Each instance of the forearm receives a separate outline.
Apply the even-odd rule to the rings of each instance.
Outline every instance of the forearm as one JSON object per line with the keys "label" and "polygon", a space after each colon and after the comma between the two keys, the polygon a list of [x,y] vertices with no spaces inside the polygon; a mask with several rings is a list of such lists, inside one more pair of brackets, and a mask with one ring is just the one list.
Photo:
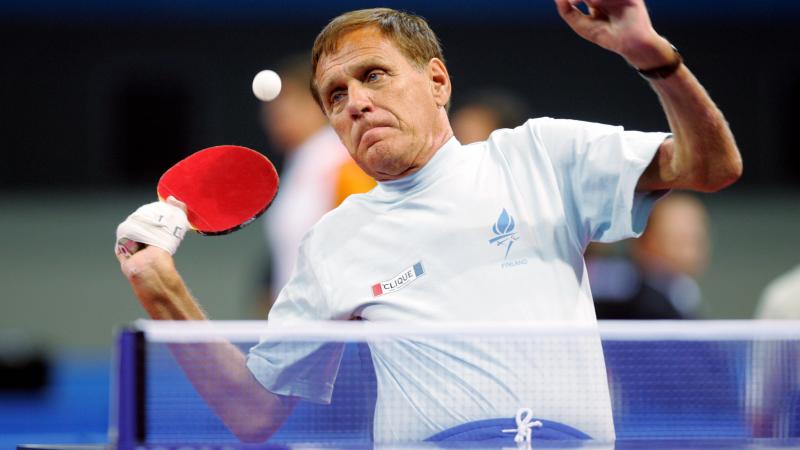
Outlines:
{"label": "forearm", "polygon": [[192,296],[176,269],[170,255],[157,247],[146,247],[131,257],[122,260],[122,270],[130,283],[134,293],[150,317],[155,320],[207,320],[206,315]]}
{"label": "forearm", "polygon": [[208,405],[234,435],[243,442],[263,442],[276,432],[291,413],[296,402],[294,398],[275,395],[261,386],[246,366],[244,354],[235,346],[227,341],[217,343],[171,344],[169,349],[194,387]]}
{"label": "forearm", "polygon": [[[261,386],[246,367],[244,354],[229,342],[189,344],[171,344],[170,348],[176,360],[196,390],[216,414],[239,439],[246,442],[260,442],[265,440],[277,430],[292,410],[295,400],[273,394]],[[130,256],[119,256],[122,270],[129,281],[138,299],[151,318],[158,320],[206,320],[206,315],[191,294],[175,268],[172,257],[165,251],[151,246],[143,249]]]}
{"label": "forearm", "polygon": [[656,92],[666,115],[673,137],[672,142],[661,148],[656,166],[658,173],[654,180],[666,186],[649,186],[654,189],[673,188],[688,189],[707,192],[722,189],[738,179],[742,171],[742,160],[733,135],[722,113],[712,100],[706,91],[686,66],[682,64],[675,73],[664,79],[650,80],[651,85]]}
{"label": "forearm", "polygon": [[[632,67],[649,71],[664,68],[677,68],[676,71],[659,71],[665,77],[650,81],[661,102],[674,137],[662,144],[656,157],[639,180],[638,190],[681,188],[703,191],[716,191],[732,183],[740,176],[742,169],[741,159],[732,134],[723,116],[704,89],[684,64],[676,64],[679,60],[670,43],[654,30],[643,0],[627,0],[623,2],[612,0],[555,0],[560,14],[576,33],[588,40],[623,57]],[[582,3],[590,9],[587,15],[577,8],[577,3]]]}

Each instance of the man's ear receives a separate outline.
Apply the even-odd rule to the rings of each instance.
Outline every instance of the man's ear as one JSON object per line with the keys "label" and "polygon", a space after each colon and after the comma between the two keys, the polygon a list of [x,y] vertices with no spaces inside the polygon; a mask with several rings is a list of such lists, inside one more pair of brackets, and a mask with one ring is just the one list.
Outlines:
{"label": "man's ear", "polygon": [[451,94],[451,88],[452,88],[448,72],[444,62],[437,58],[432,58],[428,64],[428,71],[432,92],[437,105],[442,107],[448,104]]}

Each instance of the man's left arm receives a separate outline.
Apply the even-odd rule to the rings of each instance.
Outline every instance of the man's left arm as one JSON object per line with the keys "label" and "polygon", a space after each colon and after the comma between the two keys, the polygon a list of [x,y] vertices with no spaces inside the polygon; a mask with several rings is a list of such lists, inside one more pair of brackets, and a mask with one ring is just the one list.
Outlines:
{"label": "man's left arm", "polygon": [[583,0],[590,13],[585,14],[575,6],[581,2],[573,0],[555,0],[560,14],[573,30],[586,39],[623,57],[631,66],[645,71],[662,68],[668,73],[662,78],[649,78],[650,84],[657,93],[668,120],[673,137],[665,141],[637,184],[637,190],[684,189],[707,192],[719,190],[731,184],[739,178],[742,172],[741,156],[726,120],[700,83],[683,63],[668,41],[659,35],[653,28],[643,0]]}

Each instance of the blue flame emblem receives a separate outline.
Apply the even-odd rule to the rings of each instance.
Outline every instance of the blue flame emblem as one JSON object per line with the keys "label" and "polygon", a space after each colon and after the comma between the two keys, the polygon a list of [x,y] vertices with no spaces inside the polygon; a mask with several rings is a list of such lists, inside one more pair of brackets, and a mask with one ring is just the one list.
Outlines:
{"label": "blue flame emblem", "polygon": [[510,250],[514,242],[519,238],[517,233],[514,231],[515,227],[515,223],[514,218],[503,209],[496,223],[492,226],[492,230],[495,235],[495,237],[489,240],[489,244],[494,244],[500,247],[505,246],[506,250],[504,258],[507,258]]}

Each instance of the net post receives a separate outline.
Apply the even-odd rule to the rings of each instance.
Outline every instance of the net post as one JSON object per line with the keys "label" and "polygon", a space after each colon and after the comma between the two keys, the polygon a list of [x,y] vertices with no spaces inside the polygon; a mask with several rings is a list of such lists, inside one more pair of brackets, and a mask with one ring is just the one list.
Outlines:
{"label": "net post", "polygon": [[116,347],[115,364],[113,377],[114,383],[112,394],[112,402],[109,435],[109,440],[117,450],[131,450],[144,443],[146,438],[145,393],[146,386],[145,377],[145,365],[146,347],[144,332],[132,327],[127,327],[116,334]]}

